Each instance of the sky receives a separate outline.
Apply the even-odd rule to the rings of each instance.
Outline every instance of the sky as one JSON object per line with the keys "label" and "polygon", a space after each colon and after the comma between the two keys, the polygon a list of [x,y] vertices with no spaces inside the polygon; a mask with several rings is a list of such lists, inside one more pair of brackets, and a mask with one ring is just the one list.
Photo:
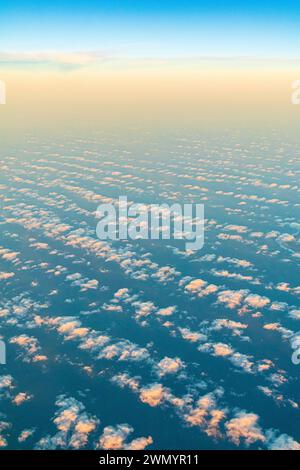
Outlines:
{"label": "sky", "polygon": [[121,1],[98,1],[92,0],[39,2],[35,0],[23,1],[18,0],[0,4],[1,29],[0,34],[0,51],[4,53],[36,51],[97,51],[109,56],[139,58],[234,57],[248,57],[292,59],[299,58],[300,44],[299,26],[300,16],[300,3],[292,0],[285,1],[247,2],[235,0],[209,2],[195,1],[186,2],[165,0],[158,2],[125,0]]}
{"label": "sky", "polygon": [[[291,84],[299,78],[300,42],[300,3],[292,0],[283,1],[245,2],[238,0],[221,0],[213,2],[164,0],[158,1],[58,0],[48,2],[14,0],[0,4],[0,77],[7,85],[7,106],[1,110],[2,125],[7,126],[15,132],[17,122],[21,130],[27,125],[32,129],[40,128],[41,124],[62,128],[70,122],[81,127],[87,122],[98,123],[140,123],[174,126],[174,118],[179,127],[203,124],[215,127],[227,125],[232,120],[235,125],[291,126],[299,122],[299,107],[291,106]],[[63,119],[63,126],[57,126],[58,119]]]}

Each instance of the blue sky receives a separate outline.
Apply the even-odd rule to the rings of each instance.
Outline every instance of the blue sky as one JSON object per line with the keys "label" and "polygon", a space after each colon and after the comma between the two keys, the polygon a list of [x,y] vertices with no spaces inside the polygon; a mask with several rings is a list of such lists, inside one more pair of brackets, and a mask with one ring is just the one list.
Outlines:
{"label": "blue sky", "polygon": [[189,1],[189,2],[165,0],[158,2],[141,0],[103,1],[90,0],[39,2],[35,0],[23,1],[10,1],[9,5],[0,5],[1,28],[0,33],[0,52],[46,50],[71,51],[105,51],[110,54],[128,57],[230,57],[234,56],[296,58],[300,56],[300,4],[294,0],[282,1],[249,2],[218,0],[214,2]]}

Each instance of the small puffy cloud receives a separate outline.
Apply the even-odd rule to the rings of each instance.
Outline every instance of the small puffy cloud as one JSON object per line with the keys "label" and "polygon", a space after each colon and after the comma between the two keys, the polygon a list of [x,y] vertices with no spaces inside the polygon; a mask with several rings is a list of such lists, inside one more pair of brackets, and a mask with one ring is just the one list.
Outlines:
{"label": "small puffy cloud", "polygon": [[205,281],[201,279],[194,279],[185,286],[185,290],[190,293],[199,297],[204,297],[210,295],[218,291],[218,286],[217,286],[213,284],[209,284]]}
{"label": "small puffy cloud", "polygon": [[270,303],[270,299],[266,297],[261,296],[257,294],[251,294],[246,297],[245,302],[248,305],[253,308],[263,308]]}
{"label": "small puffy cloud", "polygon": [[91,333],[83,338],[82,339],[79,348],[83,350],[89,350],[93,352],[96,352],[102,349],[103,346],[108,343],[110,339],[108,336],[104,335],[98,334],[95,332],[89,332]]}
{"label": "small puffy cloud", "polygon": [[7,433],[7,432],[11,426],[11,424],[5,421],[0,421],[0,448],[2,448],[7,447],[8,443],[6,438],[3,434]]}
{"label": "small puffy cloud", "polygon": [[276,372],[272,374],[268,377],[268,380],[273,383],[276,387],[279,387],[283,385],[288,382],[288,379],[285,377],[284,372],[285,371],[281,371],[282,373]]}
{"label": "small puffy cloud", "polygon": [[132,304],[135,309],[136,315],[135,313],[135,318],[138,320],[142,319],[147,317],[156,311],[156,307],[153,302],[149,301],[146,302],[136,301]]}
{"label": "small puffy cloud", "polygon": [[230,360],[232,364],[243,369],[244,371],[248,373],[252,373],[253,372],[254,362],[250,359],[252,359],[251,356],[237,352],[235,352],[231,357],[230,355]]}
{"label": "small puffy cloud", "polygon": [[227,329],[232,330],[234,334],[239,335],[240,335],[241,330],[247,329],[248,325],[243,323],[227,319],[215,319],[212,324],[211,329],[217,331],[223,329]]}
{"label": "small puffy cloud", "polygon": [[83,291],[83,292],[90,289],[97,289],[99,285],[99,281],[95,279],[91,280],[89,280],[83,283],[82,283],[81,287],[81,291]]}
{"label": "small puffy cloud", "polygon": [[225,262],[229,264],[244,268],[249,268],[253,267],[253,263],[247,260],[234,258],[226,257],[219,256],[216,261],[218,262],[216,263],[223,263]]}
{"label": "small puffy cloud", "polygon": [[13,379],[11,375],[2,375],[4,376],[0,376],[0,392],[4,390],[12,389],[13,387]]}
{"label": "small puffy cloud", "polygon": [[10,339],[10,343],[18,346],[21,350],[20,358],[25,362],[43,362],[47,361],[47,356],[41,354],[41,350],[38,339],[34,337],[25,334],[21,334],[23,335],[16,336]]}
{"label": "small puffy cloud", "polygon": [[96,447],[101,449],[108,450],[119,450],[123,449],[130,450],[140,450],[144,449],[153,442],[151,436],[138,438],[128,443],[126,441],[129,435],[133,432],[133,428],[127,424],[120,424],[116,426],[109,426],[105,427],[102,434]]}
{"label": "small puffy cloud", "polygon": [[170,306],[168,307],[159,309],[157,312],[157,315],[164,316],[169,316],[173,314],[176,310],[176,306]]}
{"label": "small puffy cloud", "polygon": [[190,292],[195,293],[199,292],[201,289],[205,287],[207,283],[204,280],[200,279],[195,279],[185,286],[185,289]]}
{"label": "small puffy cloud", "polygon": [[290,285],[288,283],[284,282],[277,284],[275,287],[277,290],[285,292],[289,292],[291,289]]}
{"label": "small puffy cloud", "polygon": [[142,450],[144,449],[153,443],[153,440],[151,436],[147,436],[149,437],[141,437],[133,440],[128,444],[125,447],[126,450]]}
{"label": "small puffy cloud", "polygon": [[290,234],[286,233],[285,233],[278,236],[277,241],[283,242],[284,243],[288,243],[295,242],[296,240],[294,236]]}
{"label": "small puffy cloud", "polygon": [[46,243],[39,242],[35,242],[30,244],[30,247],[33,247],[37,249],[38,250],[43,250],[43,249],[45,250],[50,248],[48,244]]}
{"label": "small puffy cloud", "polygon": [[192,331],[188,328],[179,328],[179,331],[183,339],[184,339],[187,341],[193,342],[204,341],[207,339],[207,336],[201,333]]}
{"label": "small puffy cloud", "polygon": [[11,262],[14,264],[15,264],[19,261],[18,256],[20,254],[19,252],[15,252],[9,249],[4,248],[0,247],[0,258],[1,256],[3,260]]}
{"label": "small puffy cloud", "polygon": [[174,374],[184,367],[184,363],[182,362],[180,358],[176,357],[176,358],[165,357],[158,363],[156,367],[158,371],[159,376],[163,376],[169,374]]}
{"label": "small puffy cloud", "polygon": [[134,377],[130,377],[127,373],[122,373],[118,374],[112,378],[112,382],[117,384],[118,385],[123,388],[126,387],[130,388],[133,391],[138,391],[139,389],[139,378]]}
{"label": "small puffy cloud", "polygon": [[6,447],[8,444],[7,440],[2,436],[0,434],[0,448]]}
{"label": "small puffy cloud", "polygon": [[34,434],[35,430],[34,428],[30,428],[28,429],[24,429],[20,434],[18,437],[18,442],[21,443],[25,442],[26,440]]}
{"label": "small puffy cloud", "polygon": [[74,398],[62,395],[58,397],[55,404],[59,408],[56,412],[53,420],[58,432],[52,436],[47,436],[40,439],[35,448],[43,450],[60,448],[61,449],[79,449],[83,448],[87,445],[90,434],[94,432],[99,423],[99,419],[87,413],[83,404]]}
{"label": "small puffy cloud", "polygon": [[214,350],[214,355],[217,356],[226,356],[231,355],[233,354],[233,350],[229,345],[222,343],[216,343],[212,345]]}
{"label": "small puffy cloud", "polygon": [[208,342],[199,346],[198,348],[201,352],[205,352],[215,356],[224,356],[222,357],[231,356],[234,352],[234,350],[228,345],[224,343],[218,342],[220,343],[212,343]]}
{"label": "small puffy cloud", "polygon": [[185,417],[185,419],[190,425],[195,426],[202,426],[205,422],[206,418],[208,414],[208,411],[215,407],[215,397],[211,394],[207,394],[200,398],[197,403],[197,406],[190,411]]}
{"label": "small puffy cloud", "polygon": [[233,279],[241,281],[247,281],[253,283],[257,283],[260,282],[256,280],[252,277],[254,276],[239,274],[241,273],[230,272],[227,270],[220,270],[212,269],[212,274],[217,277],[222,277],[230,279]]}
{"label": "small puffy cloud", "polygon": [[242,441],[248,446],[258,441],[265,442],[266,438],[261,428],[258,423],[260,417],[254,413],[248,413],[245,411],[241,411],[235,414],[236,417],[225,423],[226,432],[227,436],[234,444],[239,445]]}
{"label": "small puffy cloud", "polygon": [[228,308],[233,309],[238,307],[241,305],[245,295],[247,291],[242,290],[238,291],[230,290],[226,290],[221,292],[218,294],[218,302],[222,304],[225,304]]}
{"label": "small puffy cloud", "polygon": [[285,328],[281,326],[282,325],[278,322],[274,322],[276,323],[269,323],[264,325],[263,328],[266,330],[272,331],[276,331],[280,333],[281,334],[283,338],[287,338],[291,336],[293,333],[292,331]]}
{"label": "small puffy cloud", "polygon": [[290,436],[286,434],[284,434],[278,435],[278,433],[274,431],[269,431],[267,432],[268,442],[268,449],[273,450],[300,450],[300,443],[295,440]]}
{"label": "small puffy cloud", "polygon": [[233,231],[239,233],[245,233],[249,230],[248,229],[246,226],[236,225],[227,225],[224,229],[227,231]]}
{"label": "small puffy cloud", "polygon": [[296,320],[300,320],[300,310],[294,310],[296,309],[292,310],[287,314],[291,317],[291,318]]}
{"label": "small puffy cloud", "polygon": [[180,275],[180,273],[173,267],[168,266],[164,266],[157,269],[157,271],[151,276],[154,278],[158,280],[158,282],[163,283],[161,284],[166,284],[166,283],[174,280],[176,276]]}
{"label": "small puffy cloud", "polygon": [[110,344],[104,348],[99,354],[98,358],[104,358],[109,360],[112,359],[116,359],[119,361],[128,361],[137,362],[146,360],[149,356],[149,351],[145,348],[139,347],[139,346],[127,340],[123,340],[116,343]]}
{"label": "small puffy cloud", "polygon": [[18,406],[25,402],[31,400],[33,396],[25,392],[21,392],[17,394],[12,400],[13,403]]}
{"label": "small puffy cloud", "polygon": [[83,278],[81,274],[79,273],[74,273],[66,276],[66,280],[71,282],[72,287],[73,286],[78,286],[82,292],[89,290],[97,289],[99,285],[99,281],[95,279],[93,279]]}
{"label": "small puffy cloud", "polygon": [[122,312],[123,310],[122,306],[120,305],[106,304],[106,303],[102,306],[103,310],[104,310],[108,312]]}
{"label": "small puffy cloud", "polygon": [[0,281],[3,280],[7,280],[15,276],[15,273],[11,272],[0,272]]}
{"label": "small puffy cloud", "polygon": [[123,288],[119,289],[116,293],[115,291],[114,297],[117,299],[121,299],[123,300],[128,298],[129,296],[129,289],[127,288]]}
{"label": "small puffy cloud", "polygon": [[151,406],[151,407],[155,407],[162,403],[165,397],[166,390],[164,388],[161,383],[155,383],[151,385],[141,388],[140,393],[140,399],[142,402],[147,404]]}
{"label": "small puffy cloud", "polygon": [[212,437],[216,438],[221,436],[220,425],[224,419],[226,415],[226,410],[222,409],[217,406],[217,400],[223,393],[223,389],[216,389],[214,392],[206,394],[200,398],[197,402],[196,406],[190,409],[188,413],[184,415],[184,420],[191,426],[198,426],[208,435]]}

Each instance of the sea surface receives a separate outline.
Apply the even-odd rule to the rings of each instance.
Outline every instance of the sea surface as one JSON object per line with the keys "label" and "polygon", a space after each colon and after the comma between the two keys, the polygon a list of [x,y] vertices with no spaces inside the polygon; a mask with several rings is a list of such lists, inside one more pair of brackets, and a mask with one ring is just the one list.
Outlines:
{"label": "sea surface", "polygon": [[[190,134],[160,135],[136,131],[124,138],[110,132],[60,137],[29,137],[21,144],[1,146],[0,194],[1,198],[0,235],[0,337],[6,346],[6,364],[0,365],[0,448],[7,449],[300,449],[300,400],[299,383],[300,367],[292,359],[300,323],[300,217],[300,142],[275,134],[243,137],[238,131],[215,135]],[[120,196],[127,196],[129,201],[147,204],[200,203],[205,205],[205,243],[201,251],[186,250],[184,242],[176,240],[99,240],[96,235],[96,210],[100,203],[115,203]]]}

